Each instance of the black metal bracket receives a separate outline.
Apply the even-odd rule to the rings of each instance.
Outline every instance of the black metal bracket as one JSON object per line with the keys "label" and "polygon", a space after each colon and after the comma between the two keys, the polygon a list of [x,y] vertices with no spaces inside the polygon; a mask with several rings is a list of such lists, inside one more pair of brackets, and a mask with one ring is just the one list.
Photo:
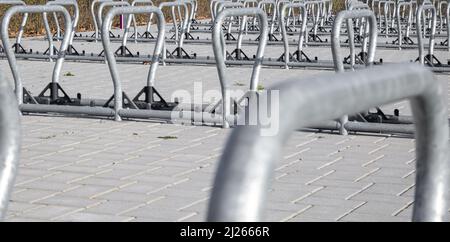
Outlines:
{"label": "black metal bracket", "polygon": [[[49,100],[50,104],[54,104],[63,105],[72,103],[72,99],[70,97],[59,84],[60,83],[51,82],[44,88],[38,96],[38,98],[46,98]],[[63,96],[59,96],[59,92],[60,92],[64,95]],[[48,92],[49,92],[49,96],[44,95]]]}
{"label": "black metal bracket", "polygon": [[123,46],[123,45],[119,47],[114,53],[115,56],[120,57],[133,57],[136,56],[132,54],[130,50],[129,50],[127,46]]}
{"label": "black metal bracket", "polygon": [[170,111],[174,109],[178,104],[177,102],[171,103],[166,101],[158,91],[152,86],[146,86],[141,89],[141,91],[133,98],[133,102],[141,109],[163,110]]}
{"label": "black metal bracket", "polygon": [[[134,109],[139,109],[135,103],[131,100],[125,92],[122,92],[122,101],[123,107]],[[114,95],[112,95],[106,102],[103,106],[105,108],[110,106],[111,102],[115,100]]]}
{"label": "black metal bracket", "polygon": [[250,60],[250,58],[244,53],[242,49],[235,49],[231,54],[227,52],[227,60]]}
{"label": "black metal bracket", "polygon": [[14,49],[14,53],[19,54],[26,54],[27,52],[23,46],[19,43],[14,43],[16,44],[13,44],[12,48]]}

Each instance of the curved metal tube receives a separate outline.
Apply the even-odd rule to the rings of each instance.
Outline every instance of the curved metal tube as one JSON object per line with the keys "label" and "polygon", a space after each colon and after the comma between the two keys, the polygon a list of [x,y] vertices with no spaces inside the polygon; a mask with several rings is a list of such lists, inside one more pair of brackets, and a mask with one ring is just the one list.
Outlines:
{"label": "curved metal tube", "polygon": [[97,42],[99,35],[99,28],[97,16],[95,12],[95,6],[100,3],[105,2],[110,2],[114,0],[93,0],[90,6],[91,15],[93,22],[93,23],[95,30],[95,41]]}
{"label": "curved metal tube", "polygon": [[300,54],[303,48],[303,46],[306,34],[307,28],[307,13],[306,6],[302,3],[287,3],[282,6],[280,12],[280,27],[282,32],[284,49],[285,53],[285,67],[286,69],[290,68],[288,66],[290,61],[289,40],[287,35],[285,18],[287,14],[287,9],[297,8],[302,11],[301,12],[301,20],[302,18],[301,30],[299,34],[299,39],[297,49],[299,51],[299,55],[301,56]]}
{"label": "curved metal tube", "polygon": [[[241,126],[233,130],[219,163],[209,206],[208,221],[259,221],[263,219],[263,212],[274,169],[275,161],[280,158],[283,145],[294,130],[325,120],[333,119],[349,113],[367,109],[374,106],[406,98],[411,100],[416,126],[416,152],[417,162],[416,189],[413,216],[413,221],[445,221],[448,216],[450,169],[448,150],[449,131],[444,91],[431,72],[415,64],[402,64],[364,69],[360,71],[326,75],[301,81],[297,79],[289,80],[275,86],[271,90],[279,90],[279,117],[272,117],[270,121],[279,122],[279,132],[274,136],[261,136],[261,125]],[[248,107],[257,109],[256,105]]]}
{"label": "curved metal tube", "polygon": [[[21,44],[21,40],[24,32],[24,28],[26,24],[28,18],[28,14],[26,13],[25,13],[22,19],[22,20],[21,24],[19,28],[19,32],[16,40],[16,44]],[[2,0],[1,2],[0,0],[0,5],[17,5],[26,6],[26,4],[24,1],[20,0]]]}
{"label": "curved metal tube", "polygon": [[[368,57],[366,65],[369,66],[374,62],[376,48],[377,34],[377,25],[376,18],[374,14],[371,10],[346,10],[339,12],[334,21],[331,40],[332,52],[333,60],[336,72],[344,72],[344,64],[342,60],[341,55],[339,51],[340,45],[340,34],[342,22],[347,19],[347,26],[351,26],[348,28],[349,36],[350,50],[352,58],[354,58],[354,38],[353,29],[351,24],[349,24],[350,19],[357,18],[367,18],[369,23],[370,39],[368,53]],[[345,125],[348,121],[348,116],[344,116],[340,119],[341,125],[340,134],[345,135],[349,132],[345,129]]]}
{"label": "curved metal tube", "polygon": [[[5,53],[7,57],[10,68],[14,79],[15,85],[15,91],[19,105],[23,103],[23,87],[21,78],[19,73],[15,55],[11,48],[6,48],[6,46],[10,46],[9,36],[8,30],[11,19],[13,15],[20,13],[46,13],[57,12],[62,14],[64,18],[65,22],[65,29],[68,33],[72,33],[72,23],[71,18],[66,8],[62,6],[32,5],[34,6],[15,6],[9,9],[4,15],[1,25],[1,39],[5,46]],[[63,63],[64,63],[65,56],[70,40],[70,34],[65,34],[61,44],[56,63],[53,71],[52,78],[52,82],[58,83]]]}
{"label": "curved metal tube", "polygon": [[425,60],[423,34],[422,27],[423,29],[422,20],[422,16],[424,11],[431,11],[432,17],[431,22],[432,20],[431,33],[429,43],[429,55],[432,56],[434,52],[435,37],[436,27],[437,17],[436,12],[436,8],[431,4],[425,4],[425,1],[423,5],[422,3],[417,10],[416,17],[418,45],[419,47],[419,62],[423,65],[425,62]]}
{"label": "curved metal tube", "polygon": [[268,37],[268,27],[267,16],[263,10],[259,8],[234,8],[230,9],[226,9],[220,12],[216,17],[214,23],[214,27],[212,35],[214,53],[221,87],[222,97],[222,103],[223,127],[228,129],[229,124],[225,118],[230,115],[230,91],[229,89],[231,85],[226,72],[226,68],[224,58],[224,49],[225,47],[221,41],[223,36],[222,31],[222,23],[227,17],[234,16],[239,16],[254,15],[258,16],[260,27],[260,39],[250,82],[250,91],[253,92],[257,91],[261,66],[263,60],[264,52]]}
{"label": "curved metal tube", "polygon": [[118,15],[127,14],[155,14],[158,20],[158,30],[157,43],[156,43],[148,76],[147,83],[148,86],[154,86],[156,73],[164,43],[165,29],[165,22],[163,13],[159,8],[151,6],[144,6],[140,7],[120,7],[112,8],[107,14],[104,20],[101,33],[102,33],[102,41],[105,53],[105,55],[110,71],[114,87],[114,98],[115,120],[121,121],[120,112],[123,106],[122,103],[122,90],[121,81],[118,70],[116,61],[110,42],[109,31],[113,18]]}
{"label": "curved metal tube", "polygon": [[130,6],[130,5],[126,0],[125,2],[119,1],[109,1],[105,2],[101,2],[97,10],[97,19],[98,29],[101,29],[103,24],[103,9],[106,7],[115,7],[126,6]]}
{"label": "curved metal tube", "polygon": [[19,160],[21,138],[20,121],[17,102],[11,89],[7,82],[0,77],[0,103],[4,104],[0,110],[0,222],[5,217],[11,191],[13,187],[17,171]]}
{"label": "curved metal tube", "polygon": [[[152,0],[134,0],[131,4],[131,6],[136,6],[136,4],[141,4],[149,6],[154,6]],[[136,15],[132,15],[132,18],[134,30],[134,37],[136,44],[138,37],[137,24],[135,16]],[[151,21],[153,17],[153,15],[150,15],[149,20],[146,31],[149,32],[150,32],[151,25]],[[130,28],[131,24],[130,21],[126,28],[125,32],[126,31]],[[125,42],[126,45],[126,38],[124,38]]]}
{"label": "curved metal tube", "polygon": [[[70,38],[70,42],[69,45],[71,45],[73,44],[73,40],[75,35],[79,20],[80,12],[78,4],[76,0],[53,0],[55,1],[50,1],[45,5],[59,5],[63,6],[72,7],[74,8],[74,15],[72,19],[72,30]],[[48,19],[46,18],[43,20],[47,22],[46,27],[48,24]],[[55,19],[56,23],[58,23],[57,19]],[[59,23],[58,25],[58,32],[59,30]]]}

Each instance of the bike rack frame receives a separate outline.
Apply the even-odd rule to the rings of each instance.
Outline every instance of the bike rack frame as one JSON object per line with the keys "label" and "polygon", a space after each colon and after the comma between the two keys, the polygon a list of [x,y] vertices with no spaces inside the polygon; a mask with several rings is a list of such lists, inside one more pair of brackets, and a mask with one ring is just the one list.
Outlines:
{"label": "bike rack frame", "polygon": [[[432,67],[437,66],[441,66],[442,64],[434,55],[435,37],[437,21],[437,16],[436,9],[432,3],[428,1],[424,1],[424,3],[419,6],[416,14],[417,34],[419,49],[419,55],[418,59],[419,63],[423,65],[426,64]],[[423,36],[422,27],[423,29],[422,20],[425,19],[421,16],[427,11],[431,12],[431,31],[429,40],[429,44],[428,55],[425,56],[424,51]]]}
{"label": "bike rack frame", "polygon": [[[207,221],[261,221],[276,162],[281,156],[283,145],[294,130],[325,120],[332,119],[353,112],[366,109],[376,105],[408,98],[411,102],[415,119],[416,155],[416,187],[412,221],[445,221],[448,217],[450,183],[450,168],[448,149],[449,132],[447,110],[443,96],[444,92],[434,78],[433,74],[416,64],[405,64],[370,68],[356,72],[342,73],[332,76],[326,75],[301,81],[297,79],[288,80],[275,86],[270,90],[279,90],[279,117],[271,117],[279,121],[279,132],[273,136],[261,136],[262,125],[240,126],[233,130],[221,158],[216,174],[207,217]],[[258,108],[253,106],[248,108]]]}
{"label": "bike rack frame", "polygon": [[[306,6],[302,3],[286,3],[281,7],[280,12],[280,17],[279,21],[283,39],[284,47],[284,56],[285,68],[289,70],[289,62],[297,56],[296,61],[302,61],[303,57],[306,57],[306,62],[311,62],[308,57],[304,54],[303,50],[303,46],[305,41],[305,39],[307,32],[307,11]],[[291,10],[295,8],[301,11],[301,29],[299,35],[299,39],[297,47],[297,51],[295,53],[291,54],[289,50],[289,40],[287,35],[285,18],[288,13],[287,12],[288,9]]]}
{"label": "bike rack frame", "polygon": [[214,23],[214,27],[212,36],[213,42],[213,49],[214,53],[219,77],[221,86],[222,98],[222,107],[223,127],[227,129],[230,125],[226,117],[230,116],[230,82],[226,70],[225,60],[226,50],[222,30],[222,24],[226,18],[233,16],[237,16],[256,15],[260,24],[260,40],[256,56],[255,55],[252,74],[250,82],[250,88],[249,92],[253,93],[257,92],[260,71],[263,58],[264,52],[268,37],[268,27],[267,16],[263,10],[259,8],[232,8],[230,9],[226,9],[220,12],[216,17]]}
{"label": "bike rack frame", "polygon": [[[55,1],[50,1],[45,5],[58,5],[62,6],[73,7],[74,9],[74,15],[72,19],[72,31],[70,34],[70,40],[68,49],[67,54],[70,55],[74,54],[75,55],[80,55],[77,50],[73,47],[73,40],[75,36],[77,27],[78,25],[80,13],[78,4],[76,0],[53,0]],[[58,18],[55,12],[53,15],[57,30],[57,39],[61,37],[61,31],[58,19]],[[47,35],[48,40],[49,38],[49,56],[54,55],[53,37]],[[44,13],[44,24],[47,33],[51,33],[48,20],[46,16],[48,14]]]}
{"label": "bike rack frame", "polygon": [[[14,6],[7,10],[3,18],[1,28],[1,39],[5,46],[9,46],[10,44],[8,30],[11,18],[16,14],[23,13],[23,14],[38,13],[50,13],[57,12],[63,15],[65,22],[65,29],[67,33],[64,35],[53,72],[52,81],[44,90],[41,94],[43,95],[46,90],[50,89],[50,99],[54,101],[58,98],[58,90],[62,91],[66,97],[68,96],[59,85],[59,81],[61,70],[70,41],[71,34],[66,34],[72,32],[72,21],[67,9],[62,6],[56,5],[34,5],[32,6]],[[23,104],[24,92],[34,103],[38,103],[31,95],[23,86],[15,55],[12,49],[5,47],[5,51],[15,84],[15,91],[19,105]]]}
{"label": "bike rack frame", "polygon": [[[336,72],[339,73],[344,72],[344,64],[339,50],[340,48],[340,40],[341,26],[343,21],[347,19],[347,27],[349,34],[351,63],[352,69],[355,62],[355,48],[353,43],[354,39],[353,29],[352,25],[350,21],[355,18],[367,18],[369,26],[370,34],[370,38],[368,52],[367,61],[365,62],[366,66],[370,66],[374,61],[376,48],[377,30],[377,25],[376,18],[374,14],[371,10],[346,10],[339,12],[335,18],[332,32],[332,36],[331,40],[333,60]],[[340,130],[340,134],[345,135],[349,132],[345,129],[345,125],[348,121],[348,116],[345,116],[340,119],[341,126]]]}
{"label": "bike rack frame", "polygon": [[[13,48],[16,50],[13,52],[18,53],[26,53],[26,51],[21,44],[21,42],[24,31],[25,26],[27,22],[28,16],[28,15],[29,14],[25,13],[22,19],[22,21],[19,28],[19,32],[14,45],[13,44]],[[26,6],[26,4],[24,1],[20,0],[2,0],[4,1],[0,1],[0,5],[15,5]],[[1,48],[3,52],[5,47]]]}
{"label": "bike rack frame", "polygon": [[97,16],[95,10],[96,5],[105,2],[111,2],[114,0],[93,0],[91,3],[90,7],[91,15],[93,23],[95,30],[95,31],[92,37],[94,37],[95,42],[97,42],[99,37],[99,28]]}
{"label": "bike rack frame", "polygon": [[9,199],[14,183],[17,172],[19,160],[21,139],[20,119],[19,116],[17,101],[13,93],[9,84],[2,78],[0,78],[0,103],[4,104],[0,110],[0,222],[4,219],[9,201]]}

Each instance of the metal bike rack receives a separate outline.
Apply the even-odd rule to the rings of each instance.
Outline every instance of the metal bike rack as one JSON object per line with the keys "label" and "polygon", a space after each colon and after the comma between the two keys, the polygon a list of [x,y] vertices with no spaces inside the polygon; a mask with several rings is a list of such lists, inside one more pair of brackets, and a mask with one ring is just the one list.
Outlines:
{"label": "metal bike rack", "polygon": [[[288,80],[270,89],[279,91],[279,116],[272,117],[270,121],[279,123],[278,133],[273,136],[261,136],[263,125],[240,126],[233,130],[219,163],[209,205],[207,221],[262,221],[276,161],[280,158],[283,146],[293,131],[321,121],[335,118],[353,112],[381,104],[408,98],[411,102],[416,124],[416,187],[412,221],[447,221],[449,213],[450,169],[448,144],[449,136],[447,109],[440,84],[434,80],[432,73],[416,64],[404,64],[389,66],[377,67],[350,73],[342,73],[332,76],[326,75],[301,81],[297,79]],[[249,108],[256,108],[257,103],[253,103]]]}
{"label": "metal bike rack", "polygon": [[0,78],[0,102],[4,104],[0,110],[0,222],[4,219],[9,201],[9,199],[14,183],[17,172],[19,160],[21,137],[20,121],[17,102],[13,92],[8,83],[2,78]]}
{"label": "metal bike rack", "polygon": [[[62,6],[73,7],[74,11],[74,14],[72,18],[72,30],[69,44],[68,49],[66,55],[80,55],[80,53],[74,48],[73,44],[73,40],[76,34],[76,30],[78,25],[80,12],[78,4],[76,0],[53,0],[55,1],[50,1],[45,5],[58,5]],[[46,36],[49,40],[49,49],[44,52],[44,56],[48,52],[49,56],[54,55],[57,51],[52,42],[53,36]],[[54,21],[55,22],[57,31],[56,36],[57,39],[61,38],[61,30],[58,18],[56,14],[57,13],[53,13]],[[47,33],[51,33],[47,17],[45,12],[44,14],[44,24]]]}
{"label": "metal bike rack", "polygon": [[[184,50],[183,45],[185,37],[185,33],[187,33],[188,24],[189,20],[189,11],[186,2],[182,1],[176,1],[172,2],[164,2],[160,3],[159,8],[161,10],[167,7],[171,9],[171,14],[173,23],[173,27],[175,32],[173,38],[177,44],[177,46],[173,52],[169,52],[166,48],[164,44],[163,57],[163,62],[167,57],[172,58],[191,59],[195,58],[196,54],[192,56],[190,55]],[[180,12],[180,32],[178,29],[178,25],[175,10],[176,7],[178,9],[183,8],[184,12],[184,17],[182,17]]]}
{"label": "metal bike rack", "polygon": [[[27,12],[23,17],[19,28],[19,32],[17,36],[15,44],[13,46],[15,54],[16,53],[28,53],[22,45],[21,42],[24,31],[24,28],[27,22],[28,16]],[[26,6],[26,4],[24,1],[20,0],[2,0],[1,2],[0,0],[0,5],[11,5],[15,6],[17,5],[22,6]],[[3,52],[5,47],[2,47],[0,44],[0,52]]]}
{"label": "metal bike rack", "polygon": [[[250,83],[250,91],[242,98],[246,98],[250,95],[257,92],[258,83],[262,60],[263,60],[264,52],[268,37],[268,27],[267,16],[261,8],[233,8],[229,9],[225,9],[218,14],[215,19],[212,37],[213,41],[213,47],[217,68],[221,86],[222,98],[218,105],[222,102],[222,107],[223,127],[227,129],[230,125],[227,117],[231,115],[230,105],[231,107],[230,86],[230,82],[226,70],[225,60],[226,56],[226,50],[222,30],[222,24],[226,18],[233,16],[240,17],[238,16],[256,15],[260,24],[260,37],[259,44],[256,55],[254,59],[253,70]],[[242,100],[233,100],[237,108]]]}
{"label": "metal bike rack", "polygon": [[[436,24],[437,18],[436,9],[433,4],[429,0],[425,0],[422,5],[420,5],[417,11],[416,16],[417,31],[419,50],[419,56],[416,60],[423,65],[425,64],[432,67],[438,66],[438,67],[443,65],[437,58],[434,54],[435,38],[436,28],[437,22]],[[427,11],[431,12],[431,31],[429,39],[429,46],[428,53],[426,56],[424,53],[423,27],[422,23],[423,17],[424,12],[428,12]]]}
{"label": "metal bike rack", "polygon": [[96,5],[100,4],[104,2],[111,2],[114,0],[93,0],[91,3],[90,8],[91,16],[95,30],[94,34],[90,37],[93,37],[96,43],[98,41],[99,35],[99,27],[98,22],[97,15],[95,11],[95,9]]}
{"label": "metal bike rack", "polygon": [[[397,23],[397,30],[398,36],[397,40],[394,40],[393,43],[394,45],[397,41],[400,49],[401,49],[402,45],[407,44],[405,45],[410,45],[414,44],[414,41],[410,38],[410,34],[412,21],[413,6],[411,2],[401,2],[397,3],[396,11]],[[402,9],[405,13],[406,9],[408,9],[408,14],[406,26],[405,30],[405,34],[403,37],[402,30],[402,20],[401,15]]]}
{"label": "metal bike rack", "polygon": [[[139,34],[137,30],[137,25],[135,16],[133,14],[132,17],[133,24],[134,30],[134,34],[130,37],[132,38],[134,37],[136,44],[138,40],[138,38],[153,39],[154,39],[154,37],[151,33],[150,31],[151,29],[151,22],[153,18],[153,15],[151,14],[147,25],[146,30],[143,34]],[[139,6],[145,5],[146,6],[154,6],[152,0],[134,0],[133,2],[132,0],[131,6],[137,6],[137,4],[141,4]],[[128,24],[126,29],[129,29],[130,27]]]}
{"label": "metal bike rack", "polygon": [[[110,10],[105,18],[102,28],[102,41],[105,52],[106,59],[110,70],[114,86],[114,94],[103,107],[109,107],[109,102],[114,101],[115,120],[120,121],[122,117],[163,119],[176,120],[181,120],[185,119],[193,122],[197,122],[217,124],[222,122],[221,115],[212,115],[208,113],[204,113],[203,110],[199,112],[194,112],[190,109],[188,110],[178,107],[178,103],[169,103],[164,100],[154,87],[156,72],[160,59],[160,55],[163,50],[165,31],[165,21],[161,8],[153,7],[126,7],[114,8]],[[132,100],[123,92],[116,62],[115,57],[111,49],[108,30],[113,18],[118,15],[129,14],[154,14],[158,20],[158,31],[157,42],[152,59],[147,81],[147,85],[138,93],[136,97]],[[131,104],[129,109],[123,109],[123,103],[125,99]],[[231,114],[226,120],[235,120]],[[155,100],[155,94],[160,100]],[[139,99],[144,95],[144,100]],[[171,6],[180,6],[178,5],[168,5]],[[193,110],[197,109],[194,105]]]}
{"label": "metal bike rack", "polygon": [[[109,2],[104,2],[100,3],[100,4],[97,11],[97,19],[98,29],[101,29],[103,24],[103,9],[107,7],[118,7],[129,6],[131,5],[127,2],[117,1],[113,1]],[[123,43],[115,52],[115,54],[121,56],[132,57],[134,56],[131,52],[126,46],[126,42],[128,35],[128,30],[129,29],[125,28],[124,34],[122,42]],[[112,32],[111,29],[108,33],[108,35],[112,37],[116,37]],[[103,56],[104,52],[104,50],[103,50],[97,55],[102,56]],[[116,36],[119,38],[120,38],[120,36]],[[102,35],[101,31],[100,34]]]}
{"label": "metal bike rack", "polygon": [[[282,6],[280,10],[280,19],[279,17],[280,26],[283,38],[284,48],[284,54],[278,59],[285,62],[285,68],[289,70],[289,62],[292,61],[300,62],[304,61],[309,62],[313,62],[303,51],[303,47],[305,40],[307,29],[307,11],[306,6],[302,3],[287,3]],[[298,9],[299,12],[301,12],[301,29],[299,35],[299,39],[297,49],[292,55],[289,51],[289,42],[286,29],[286,23],[285,19],[287,14],[288,14],[287,10],[291,10],[293,13],[292,9]]]}
{"label": "metal bike rack", "polygon": [[[62,6],[56,5],[34,5],[32,6],[16,6],[9,8],[3,17],[1,31],[1,39],[5,46],[10,46],[9,35],[8,30],[11,19],[15,14],[24,13],[22,14],[39,13],[50,13],[57,12],[63,15],[65,22],[65,27],[66,33],[62,42],[61,45],[53,72],[52,82],[48,84],[46,88],[40,93],[38,97],[33,97],[29,91],[23,86],[19,71],[17,65],[16,58],[13,50],[9,48],[5,48],[5,52],[10,66],[15,83],[15,91],[19,105],[22,105],[25,96],[32,103],[37,104],[39,99],[51,103],[62,103],[71,102],[70,98],[61,87],[59,83],[60,74],[70,40],[72,29],[72,21],[67,9]],[[59,97],[59,91],[63,92],[63,97]],[[46,91],[50,92],[49,96],[45,96]]]}
{"label": "metal bike rack", "polygon": [[[274,34],[274,28],[277,17],[277,11],[278,13],[277,5],[277,1],[273,0],[260,0],[257,6],[265,11],[267,16],[269,16],[269,13],[271,13],[270,25],[269,34],[268,32],[269,41],[278,41],[278,40]],[[262,37],[260,36],[255,40],[257,41]]]}

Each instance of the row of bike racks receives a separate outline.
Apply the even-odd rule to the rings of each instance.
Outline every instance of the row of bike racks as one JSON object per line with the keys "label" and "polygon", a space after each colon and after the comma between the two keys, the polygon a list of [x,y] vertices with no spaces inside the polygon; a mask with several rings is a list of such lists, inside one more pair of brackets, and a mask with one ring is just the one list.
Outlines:
{"label": "row of bike racks", "polygon": [[[292,4],[303,5],[305,9],[297,7],[284,7],[290,0],[265,0],[261,1],[249,0],[234,2],[223,0],[212,0],[211,5],[213,17],[226,8],[235,7],[244,8],[248,6],[255,6],[270,14],[269,22],[268,45],[279,44],[283,46],[284,52],[277,58],[266,58],[262,61],[264,66],[292,68],[299,67],[333,69],[333,61],[321,60],[308,56],[305,50],[315,46],[332,46],[330,41],[316,41],[320,33],[326,32],[332,36],[333,21],[329,20],[335,17],[330,15],[331,0],[311,0],[307,1],[293,0]],[[184,0],[172,2],[165,2],[160,4],[159,9],[168,8],[171,12],[174,35],[169,38],[165,37],[165,43],[176,43],[174,51],[163,50],[163,63],[173,64],[215,64],[214,58],[188,53],[184,48],[184,44],[190,44],[196,42],[200,44],[212,44],[212,40],[196,40],[190,33],[195,30],[194,25],[199,23],[194,21],[197,5],[196,0]],[[432,52],[445,46],[433,44],[418,44],[424,42],[422,38],[436,39],[436,33],[433,35],[427,34],[436,31],[437,24],[431,25],[433,17],[437,22],[437,15],[428,14],[434,6],[426,1],[422,4],[414,7],[412,2],[399,1],[395,8],[396,16],[402,16],[407,12],[407,22],[397,17],[397,38],[402,40],[389,45],[399,48],[412,48],[417,46],[419,51],[425,46]],[[256,18],[235,18],[225,20],[222,27],[225,31],[225,43],[230,44],[236,44],[236,49],[226,55],[229,61],[226,65],[252,65],[253,61],[251,57],[245,53],[242,47],[250,42],[254,44],[260,43],[254,40],[244,41],[244,35],[251,31],[257,35],[258,22]],[[125,26],[124,32],[122,37],[109,32],[111,41],[121,41],[122,45],[114,52],[119,62],[137,63],[148,62],[152,60],[152,56],[133,53],[126,47],[129,41],[140,43],[155,42],[156,40],[151,33],[151,22],[154,17],[150,16],[145,32],[141,35],[137,30],[135,15],[130,15]],[[108,0],[93,0],[91,6],[92,16],[96,30],[91,37],[81,37],[94,41],[101,40],[100,29],[103,21],[104,9],[131,5],[127,2]],[[84,51],[77,51],[72,44],[79,36],[73,32],[65,60],[84,61],[105,61],[103,50],[98,54],[87,55]],[[57,59],[57,52],[50,37],[49,25],[46,17],[44,17],[49,48],[42,54],[24,51],[16,52],[18,58],[37,59]],[[411,45],[412,17],[412,9],[422,9],[425,5],[426,14],[414,14],[415,18],[422,18],[422,23],[427,20],[426,34],[417,35],[417,44]],[[366,48],[367,34],[364,30],[365,21],[354,20],[353,27],[357,33],[352,44],[348,40],[341,45],[352,48],[357,47]],[[365,3],[353,0],[346,2],[347,9],[365,9],[377,4],[382,8],[393,5],[391,3],[382,5],[380,0]],[[431,62],[426,57],[424,63],[439,72],[445,72],[450,69],[450,65],[432,55]],[[74,15],[72,19],[73,27],[77,26],[79,11],[76,5],[76,1],[64,0],[58,0],[47,3],[74,7]],[[131,6],[142,5],[153,6],[152,0],[134,0]],[[61,31],[58,23],[55,39],[62,40]],[[355,64],[364,65],[364,56],[358,56]],[[237,25],[239,37],[235,39],[232,29]],[[298,49],[293,53],[288,53],[290,46],[294,46]],[[352,54],[344,60],[346,64],[350,65]],[[134,26],[134,34],[129,36],[132,22]],[[281,33],[282,38],[278,39],[275,35],[277,31]],[[297,37],[293,40],[289,37],[293,32]],[[343,28],[342,33],[351,32],[347,28]],[[377,30],[383,30],[383,25],[378,25]],[[438,4],[443,8],[446,4]],[[419,57],[416,61],[420,61],[420,52]],[[376,48],[380,48],[379,42]],[[291,30],[300,27],[295,31]]]}
{"label": "row of bike racks", "polygon": [[[4,46],[11,46],[8,29],[12,17],[19,14],[51,14],[56,13],[64,18],[64,35],[58,51],[51,81],[38,96],[33,96],[23,85],[13,48],[4,48],[12,72],[15,84],[15,99],[6,82],[0,82],[0,100],[11,105],[5,105],[0,111],[0,139],[6,139],[0,143],[0,220],[4,215],[16,171],[20,140],[18,109],[23,113],[57,113],[109,117],[119,121],[125,118],[152,119],[219,125],[225,128],[238,126],[232,133],[220,162],[210,203],[208,221],[258,221],[262,219],[264,206],[274,167],[274,161],[279,158],[283,144],[292,132],[305,127],[323,130],[338,130],[344,135],[350,131],[402,133],[416,133],[417,168],[416,187],[413,221],[444,221],[448,215],[449,187],[448,141],[449,137],[448,116],[442,89],[429,70],[417,64],[390,65],[373,67],[377,42],[377,23],[375,13],[363,5],[353,5],[333,18],[332,39],[333,68],[338,73],[301,81],[296,79],[284,82],[270,89],[279,91],[279,116],[272,115],[269,121],[278,122],[279,132],[274,136],[262,136],[261,131],[267,123],[257,119],[257,125],[248,125],[254,113],[270,109],[256,100],[263,99],[268,100],[267,93],[258,92],[259,77],[270,32],[268,17],[262,8],[246,8],[241,5],[225,4],[214,18],[212,37],[214,57],[220,81],[222,98],[218,103],[204,104],[184,104],[166,101],[158,92],[156,86],[156,72],[160,62],[164,62],[166,25],[160,6],[123,6],[111,8],[104,17],[99,31],[104,51],[104,58],[109,68],[114,88],[111,98],[103,100],[84,98],[80,93],[73,99],[58,83],[73,33],[73,21],[67,9],[63,6],[50,4],[39,6],[15,6],[8,9],[2,21],[1,38]],[[158,29],[147,80],[141,91],[133,99],[123,90],[117,64],[120,57],[116,57],[111,46],[112,37],[110,33],[112,20],[119,15],[128,15],[126,26],[130,26],[134,14],[143,14],[156,19]],[[227,65],[236,60],[229,60],[223,26],[230,21],[240,23],[240,39],[250,18],[253,24],[258,23],[259,37],[257,53],[248,63],[252,63],[253,68],[249,89],[242,97],[232,97],[231,92],[231,81],[227,74]],[[377,107],[377,113],[365,112],[375,106],[410,97],[414,117],[390,116],[386,119]],[[342,26],[345,22],[350,49],[349,72],[344,73],[345,66],[340,51]],[[284,3],[279,16],[285,16],[288,11],[300,10],[298,19],[305,19],[307,8],[303,3]],[[356,54],[354,24],[358,24],[364,39],[361,54]],[[418,7],[417,28],[421,29],[421,14],[433,8],[427,5]],[[357,55],[361,56],[367,70],[358,70]],[[285,51],[283,65],[291,66],[289,51]],[[181,3],[167,3],[173,12]],[[305,30],[298,34],[306,39]],[[426,56],[420,59],[420,63],[425,64]],[[432,23],[436,19],[431,11]],[[434,41],[432,31],[430,41]]]}

